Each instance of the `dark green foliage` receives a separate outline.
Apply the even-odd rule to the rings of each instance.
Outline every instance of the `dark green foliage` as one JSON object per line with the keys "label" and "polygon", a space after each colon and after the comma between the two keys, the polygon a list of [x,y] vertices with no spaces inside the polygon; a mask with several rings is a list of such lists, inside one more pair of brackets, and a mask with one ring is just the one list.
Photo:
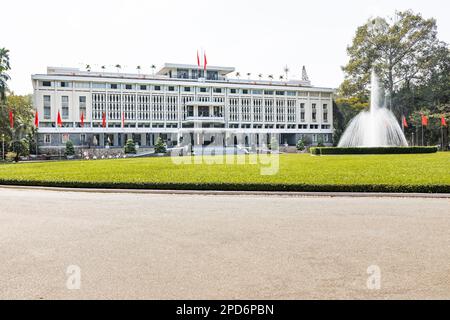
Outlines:
{"label": "dark green foliage", "polygon": [[25,156],[29,155],[29,145],[27,140],[25,139],[21,139],[19,140],[13,140],[10,144],[10,148],[9,146],[10,151],[15,153],[16,155],[15,162],[18,162],[20,158],[20,156]]}
{"label": "dark green foliage", "polygon": [[398,193],[450,193],[450,185],[440,185],[436,184],[424,185],[402,185],[380,184],[347,184],[343,185],[329,184],[288,184],[266,183],[204,183],[200,184],[196,183],[162,183],[128,182],[112,182],[50,181],[28,180],[11,180],[1,179],[0,183],[4,185],[39,186],[81,188],[129,189],[147,189],[170,190],[212,190],[235,191],[256,191],[301,192],[369,192],[379,193],[381,192]]}
{"label": "dark green foliage", "polygon": [[357,154],[405,154],[428,153],[434,153],[438,151],[438,147],[316,147],[310,149],[311,154],[318,155],[334,155]]}
{"label": "dark green foliage", "polygon": [[158,153],[162,154],[166,153],[166,145],[162,139],[163,138],[159,137],[158,138],[155,144],[155,153]]}
{"label": "dark green foliage", "polygon": [[297,150],[301,151],[305,150],[305,143],[303,139],[299,139],[296,145]]}
{"label": "dark green foliage", "polygon": [[136,154],[136,147],[134,141],[132,139],[128,139],[126,143],[124,152],[127,154]]}
{"label": "dark green foliage", "polygon": [[71,156],[75,155],[75,151],[73,143],[71,140],[69,140],[66,142],[65,149],[65,155],[67,156]]}

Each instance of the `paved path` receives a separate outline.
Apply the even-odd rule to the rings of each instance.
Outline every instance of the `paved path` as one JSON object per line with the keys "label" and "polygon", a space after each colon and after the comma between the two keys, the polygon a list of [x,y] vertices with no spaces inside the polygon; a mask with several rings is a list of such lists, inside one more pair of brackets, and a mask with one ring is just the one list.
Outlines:
{"label": "paved path", "polygon": [[[190,195],[64,192],[0,188],[0,298],[67,299],[93,298],[208,299],[393,298],[450,298],[450,199],[327,197],[240,196],[222,195],[218,196]],[[81,289],[67,290],[67,268],[70,264],[81,268]],[[381,273],[380,290],[368,290],[367,285],[367,267],[377,265]]]}

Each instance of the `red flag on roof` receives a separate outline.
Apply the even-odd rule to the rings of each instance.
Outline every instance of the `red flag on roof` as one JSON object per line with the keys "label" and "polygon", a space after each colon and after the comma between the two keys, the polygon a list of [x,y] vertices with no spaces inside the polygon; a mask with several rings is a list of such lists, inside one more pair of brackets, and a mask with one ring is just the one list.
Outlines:
{"label": "red flag on roof", "polygon": [[14,126],[14,120],[13,111],[9,111],[9,115],[10,127],[13,128]]}
{"label": "red flag on roof", "polygon": [[207,61],[206,52],[204,52],[204,68],[205,72],[207,68]]}
{"label": "red flag on roof", "polygon": [[200,67],[200,59],[198,49],[197,51],[197,63],[199,69]]}
{"label": "red flag on roof", "polygon": [[446,120],[444,116],[442,116],[441,119],[441,125],[443,126],[447,126]]}
{"label": "red flag on roof", "polygon": [[82,111],[80,119],[81,125],[81,127],[84,127],[84,114]]}
{"label": "red flag on roof", "polygon": [[106,114],[104,111],[102,114],[102,127],[105,128],[106,126]]}
{"label": "red flag on roof", "polygon": [[422,115],[422,119],[421,123],[422,121],[422,126],[427,126],[428,124],[428,117],[424,115]]}
{"label": "red flag on roof", "polygon": [[402,124],[404,128],[407,128],[408,126],[408,124],[405,116],[402,116]]}
{"label": "red flag on roof", "polygon": [[34,124],[37,129],[39,126],[39,120],[38,111],[36,111],[35,114]]}
{"label": "red flag on roof", "polygon": [[62,121],[61,116],[59,111],[58,109],[57,120],[57,124],[60,128],[62,125]]}

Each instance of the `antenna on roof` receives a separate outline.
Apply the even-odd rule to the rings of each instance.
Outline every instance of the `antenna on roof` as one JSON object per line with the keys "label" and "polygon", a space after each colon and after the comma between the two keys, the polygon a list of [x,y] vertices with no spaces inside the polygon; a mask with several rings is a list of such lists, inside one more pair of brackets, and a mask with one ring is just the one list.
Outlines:
{"label": "antenna on roof", "polygon": [[309,81],[309,78],[307,73],[306,68],[304,65],[302,68],[302,81]]}

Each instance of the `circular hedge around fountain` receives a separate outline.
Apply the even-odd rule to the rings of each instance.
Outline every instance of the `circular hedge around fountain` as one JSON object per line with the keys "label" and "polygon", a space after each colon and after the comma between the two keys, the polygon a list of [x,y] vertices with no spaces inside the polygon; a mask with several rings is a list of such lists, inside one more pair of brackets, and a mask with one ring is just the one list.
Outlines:
{"label": "circular hedge around fountain", "polygon": [[316,155],[335,155],[358,154],[407,154],[430,153],[436,153],[439,149],[435,146],[419,146],[415,147],[316,147],[310,148],[311,154]]}

